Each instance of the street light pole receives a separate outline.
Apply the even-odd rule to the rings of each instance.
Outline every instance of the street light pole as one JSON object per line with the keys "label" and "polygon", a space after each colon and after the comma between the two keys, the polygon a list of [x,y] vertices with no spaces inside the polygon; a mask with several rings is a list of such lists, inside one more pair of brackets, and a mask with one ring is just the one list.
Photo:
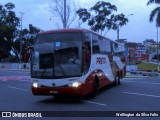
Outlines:
{"label": "street light pole", "polygon": [[100,23],[101,21],[100,25],[101,23],[101,36],[102,34],[102,26],[103,22],[102,17],[103,19],[103,14],[100,14],[101,19]]}
{"label": "street light pole", "polygon": [[[120,27],[118,23],[117,30],[117,41],[119,41],[119,37]],[[127,18],[130,16],[134,14],[129,14],[126,18]]]}
{"label": "street light pole", "polygon": [[119,26],[118,24],[117,33],[117,41],[119,41]]}
{"label": "street light pole", "polygon": [[157,28],[157,66],[158,64],[157,69],[159,73],[160,69],[159,66],[160,68],[159,63],[159,42],[158,38],[159,40],[158,31],[158,25]]}
{"label": "street light pole", "polygon": [[66,28],[66,0],[64,0],[64,28]]}
{"label": "street light pole", "polygon": [[[21,56],[22,50],[22,35],[20,35],[21,39],[20,37],[20,67],[21,65],[21,64],[22,60],[21,62],[22,54]],[[21,33],[22,31],[22,20],[24,12],[23,14],[23,12],[19,12],[21,15]]]}

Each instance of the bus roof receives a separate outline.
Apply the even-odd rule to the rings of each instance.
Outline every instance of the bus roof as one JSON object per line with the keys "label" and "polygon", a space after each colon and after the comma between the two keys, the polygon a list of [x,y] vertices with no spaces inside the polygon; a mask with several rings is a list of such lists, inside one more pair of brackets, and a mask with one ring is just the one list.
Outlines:
{"label": "bus roof", "polygon": [[90,31],[92,30],[84,29],[73,29],[69,28],[67,29],[57,29],[45,31],[40,32],[39,34],[48,34],[55,33],[68,32],[83,32]]}
{"label": "bus roof", "polygon": [[93,31],[88,29],[80,29],[72,28],[69,28],[65,29],[57,29],[45,31],[40,32],[37,34],[42,35],[49,34],[56,33],[69,32],[67,33],[78,32],[91,32],[101,37],[106,38],[111,41],[118,44],[122,44],[120,43],[119,43],[113,40],[108,37],[104,36]]}

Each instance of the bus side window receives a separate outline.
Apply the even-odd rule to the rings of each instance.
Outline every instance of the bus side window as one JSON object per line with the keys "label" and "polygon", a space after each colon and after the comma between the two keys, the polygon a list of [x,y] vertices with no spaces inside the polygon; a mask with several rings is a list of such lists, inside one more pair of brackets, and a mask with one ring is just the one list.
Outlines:
{"label": "bus side window", "polygon": [[100,49],[98,45],[97,46],[93,46],[93,53],[100,53]]}
{"label": "bus side window", "polygon": [[84,60],[83,58],[84,62],[84,73],[87,73],[89,69],[91,60],[91,41],[90,34],[92,33],[87,33],[86,32],[85,37],[83,48],[83,56]]}
{"label": "bus side window", "polygon": [[92,43],[93,53],[94,54],[100,53],[100,46],[99,48],[101,41],[102,38],[95,34],[92,35],[92,41],[93,39]]}
{"label": "bus side window", "polygon": [[87,71],[89,69],[91,58],[91,53],[90,46],[87,46],[85,43],[84,51],[84,55],[85,65],[87,67]]}
{"label": "bus side window", "polygon": [[113,47],[113,42],[110,42],[111,49],[111,53],[113,56],[114,52]]}

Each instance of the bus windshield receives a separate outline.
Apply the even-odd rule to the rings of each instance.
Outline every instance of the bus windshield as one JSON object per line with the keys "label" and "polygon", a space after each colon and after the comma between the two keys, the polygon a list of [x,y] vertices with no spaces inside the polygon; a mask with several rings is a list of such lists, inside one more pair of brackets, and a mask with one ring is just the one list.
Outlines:
{"label": "bus windshield", "polygon": [[38,35],[34,46],[34,50],[32,54],[31,75],[34,78],[57,78],[76,77],[82,75],[82,71],[81,67],[82,67],[81,63],[82,59],[82,37],[81,33],[56,33],[52,34],[46,34]]}

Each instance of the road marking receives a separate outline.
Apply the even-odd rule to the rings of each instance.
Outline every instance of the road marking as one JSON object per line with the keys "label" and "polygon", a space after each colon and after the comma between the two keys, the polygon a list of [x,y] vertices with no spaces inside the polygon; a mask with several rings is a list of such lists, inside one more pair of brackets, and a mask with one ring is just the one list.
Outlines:
{"label": "road marking", "polygon": [[160,98],[160,96],[153,95],[145,94],[136,93],[128,92],[122,92],[122,93],[135,95],[144,96],[151,97]]}
{"label": "road marking", "polygon": [[128,76],[127,78],[123,78],[122,81],[130,79],[142,79],[144,78],[136,77],[138,78],[134,77],[135,78],[131,77],[129,78]]}
{"label": "road marking", "polygon": [[24,82],[28,81],[26,80],[31,81],[31,77],[29,76],[1,76],[0,79],[2,81],[7,81],[11,80],[20,81],[26,81]]}
{"label": "road marking", "polygon": [[95,102],[84,100],[79,100],[81,101],[89,103],[98,105],[103,106],[108,106],[106,104],[102,104],[102,103]]}
{"label": "road marking", "polygon": [[127,82],[133,82],[137,83],[150,84],[155,84],[159,85],[160,83],[155,83],[147,82],[143,82],[131,81],[124,81]]}
{"label": "road marking", "polygon": [[11,86],[6,86],[9,88],[20,90],[25,91],[29,91],[26,89],[24,89]]}
{"label": "road marking", "polygon": [[0,78],[32,78],[29,76],[1,76]]}
{"label": "road marking", "polygon": [[28,71],[18,70],[0,70],[0,71],[4,71],[16,73],[22,73],[26,74],[30,73],[29,69]]}
{"label": "road marking", "polygon": [[21,82],[26,82],[31,83],[33,81],[27,80],[15,80]]}

